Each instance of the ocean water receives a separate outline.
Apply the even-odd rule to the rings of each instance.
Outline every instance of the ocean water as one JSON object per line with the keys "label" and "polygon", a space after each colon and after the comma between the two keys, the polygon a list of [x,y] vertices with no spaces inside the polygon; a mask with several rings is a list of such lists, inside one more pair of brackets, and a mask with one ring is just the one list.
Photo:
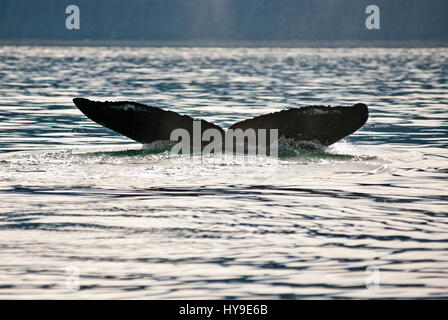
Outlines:
{"label": "ocean water", "polygon": [[[0,47],[0,298],[63,299],[200,299],[419,298],[448,298],[448,48],[393,49],[369,48],[334,49],[256,48],[6,47]],[[227,127],[241,119],[294,106],[314,104],[351,105],[360,101],[369,105],[370,119],[360,131],[324,150],[290,150],[280,158],[235,156],[171,157],[166,153],[142,150],[140,145],[90,121],[72,104],[74,96],[102,100],[131,100],[163,107]]]}

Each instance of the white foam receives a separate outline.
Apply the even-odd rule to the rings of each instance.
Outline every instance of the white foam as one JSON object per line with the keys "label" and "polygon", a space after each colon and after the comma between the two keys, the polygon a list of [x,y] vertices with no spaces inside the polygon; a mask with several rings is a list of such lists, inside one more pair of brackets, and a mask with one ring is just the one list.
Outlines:
{"label": "white foam", "polygon": [[143,144],[142,147],[143,150],[155,150],[169,148],[176,144],[178,142],[167,140],[157,140],[147,144]]}

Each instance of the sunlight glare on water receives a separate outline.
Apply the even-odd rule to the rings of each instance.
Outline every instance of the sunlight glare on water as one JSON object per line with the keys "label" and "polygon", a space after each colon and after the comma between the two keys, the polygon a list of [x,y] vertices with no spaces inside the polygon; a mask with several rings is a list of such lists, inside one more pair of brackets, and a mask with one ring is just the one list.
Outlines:
{"label": "sunlight glare on water", "polygon": [[[448,297],[448,184],[447,180],[448,138],[448,49],[433,49],[156,48],[106,47],[7,47],[0,47],[0,298],[211,298],[425,298]],[[74,96],[102,100],[130,100],[159,106],[227,127],[242,119],[291,107],[313,104],[346,105],[362,102],[369,106],[370,118],[360,131],[325,150],[298,150],[281,158],[209,157],[170,157],[167,152],[156,153],[141,149],[140,145],[88,120],[72,103]],[[69,266],[79,267],[80,290],[72,290],[67,285]],[[379,289],[366,288],[369,266],[379,267]]]}

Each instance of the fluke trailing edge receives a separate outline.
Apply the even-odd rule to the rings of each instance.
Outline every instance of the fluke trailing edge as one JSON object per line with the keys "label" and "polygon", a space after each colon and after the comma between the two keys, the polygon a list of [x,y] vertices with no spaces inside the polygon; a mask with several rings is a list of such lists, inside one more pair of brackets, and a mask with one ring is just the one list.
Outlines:
{"label": "fluke trailing edge", "polygon": [[[298,142],[310,142],[328,146],[353,133],[363,126],[368,118],[368,107],[364,104],[359,103],[352,106],[339,106],[335,107],[323,106],[310,106],[290,109],[259,116],[233,124],[229,129],[255,130],[262,129],[277,129],[279,138],[291,139]],[[129,101],[103,102],[92,101],[84,98],[74,98],[74,103],[86,116],[103,126],[143,144],[149,144],[155,141],[165,141],[170,140],[170,136],[173,130],[182,128],[193,136],[194,119],[187,115],[181,115],[175,112],[164,110],[160,108]],[[216,129],[221,133],[224,141],[225,132],[221,127],[201,119],[201,134],[208,129]]]}

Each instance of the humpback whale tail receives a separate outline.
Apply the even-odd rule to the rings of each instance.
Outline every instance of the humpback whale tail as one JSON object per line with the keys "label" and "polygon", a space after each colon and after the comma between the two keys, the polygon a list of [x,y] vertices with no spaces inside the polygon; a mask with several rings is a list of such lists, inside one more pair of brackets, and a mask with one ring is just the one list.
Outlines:
{"label": "humpback whale tail", "polygon": [[[363,126],[368,118],[368,109],[365,104],[359,103],[352,106],[339,106],[335,107],[325,106],[310,106],[285,110],[255,117],[235,123],[228,129],[256,129],[266,129],[269,133],[269,129],[277,129],[279,138],[291,139],[300,142],[315,142],[324,146],[328,146],[353,133]],[[112,130],[143,144],[149,144],[155,141],[170,140],[171,132],[176,129],[185,129],[192,136],[194,119],[187,115],[182,115],[172,111],[167,111],[160,108],[129,101],[107,102],[92,101],[84,98],[76,98],[72,101],[90,119]],[[217,129],[224,138],[225,132],[221,127],[201,119],[201,134],[208,129]]]}

